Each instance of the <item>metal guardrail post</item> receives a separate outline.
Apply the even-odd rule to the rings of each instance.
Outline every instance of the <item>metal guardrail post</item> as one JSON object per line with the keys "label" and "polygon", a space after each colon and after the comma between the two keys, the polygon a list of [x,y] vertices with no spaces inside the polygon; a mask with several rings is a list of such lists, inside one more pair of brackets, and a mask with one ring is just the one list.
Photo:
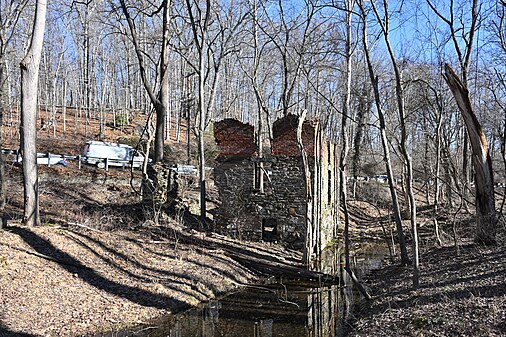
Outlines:
{"label": "metal guardrail post", "polygon": [[105,170],[108,171],[109,169],[109,159],[107,158],[105,158]]}
{"label": "metal guardrail post", "polygon": [[81,169],[81,155],[80,155],[76,158],[78,158],[78,169]]}
{"label": "metal guardrail post", "polygon": [[48,159],[48,167],[51,167],[51,154],[50,153],[46,153],[48,154],[46,155]]}

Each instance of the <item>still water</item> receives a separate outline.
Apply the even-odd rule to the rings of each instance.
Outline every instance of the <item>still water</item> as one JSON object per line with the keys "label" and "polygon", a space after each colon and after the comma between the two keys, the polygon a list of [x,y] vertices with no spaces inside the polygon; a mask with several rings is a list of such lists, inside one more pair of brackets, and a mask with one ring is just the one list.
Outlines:
{"label": "still water", "polygon": [[[297,284],[285,285],[279,284],[267,286],[251,287],[228,295],[221,299],[211,301],[181,314],[172,316],[150,326],[141,327],[117,334],[113,336],[188,337],[250,337],[336,337],[342,335],[351,310],[356,303],[361,300],[360,296],[353,287],[351,281],[341,268],[340,276],[342,284],[329,286],[323,285],[316,287],[303,287]],[[356,255],[353,260],[355,272],[359,278],[366,273],[379,267],[385,254],[385,248],[379,248],[369,252]]]}

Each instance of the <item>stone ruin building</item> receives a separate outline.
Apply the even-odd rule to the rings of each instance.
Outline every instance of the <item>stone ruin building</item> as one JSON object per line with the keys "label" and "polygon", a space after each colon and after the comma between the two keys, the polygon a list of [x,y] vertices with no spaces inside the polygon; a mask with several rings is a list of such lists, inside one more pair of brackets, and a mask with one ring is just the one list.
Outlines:
{"label": "stone ruin building", "polygon": [[[260,158],[255,140],[254,127],[233,119],[225,119],[214,124],[214,133],[219,152],[214,173],[215,184],[218,189],[221,205],[215,212],[215,228],[218,232],[241,239],[282,242],[292,248],[303,251],[309,268],[323,271],[323,255],[333,250],[331,246],[336,235],[337,213],[337,183],[338,167],[333,144],[325,140],[323,132],[317,120],[304,121],[301,135],[305,158],[297,140],[299,117],[294,115],[288,115],[273,123],[270,153]],[[264,180],[264,193],[260,193],[259,182],[260,162],[263,162],[263,171],[267,176]]]}
{"label": "stone ruin building", "polygon": [[[219,153],[214,170],[214,182],[219,194],[220,206],[213,210],[215,231],[238,239],[259,241],[278,242],[303,252],[307,265],[310,269],[325,272],[329,271],[326,261],[332,260],[338,220],[337,184],[338,170],[335,145],[327,141],[317,120],[307,120],[302,124],[301,135],[303,152],[297,140],[299,117],[294,115],[288,115],[274,122],[269,151],[260,158],[255,138],[254,126],[232,119],[225,119],[214,124],[214,134]],[[148,173],[149,179],[145,182],[143,198],[146,205],[159,205],[163,208],[174,207],[176,212],[182,207],[181,211],[187,209],[185,193],[186,186],[195,182],[197,178],[195,174],[177,174],[173,166],[158,163],[149,168]],[[264,173],[263,193],[261,192],[259,174],[261,167]],[[147,211],[153,207],[146,207]]]}

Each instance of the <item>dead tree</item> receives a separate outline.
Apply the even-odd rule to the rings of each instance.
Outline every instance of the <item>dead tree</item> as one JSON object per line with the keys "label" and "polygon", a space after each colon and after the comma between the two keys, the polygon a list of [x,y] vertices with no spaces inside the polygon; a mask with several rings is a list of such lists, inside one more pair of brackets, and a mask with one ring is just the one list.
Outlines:
{"label": "dead tree", "polygon": [[452,69],[450,65],[445,64],[445,79],[456,101],[466,125],[472,150],[473,158],[473,165],[475,172],[476,212],[476,223],[475,242],[486,245],[495,244],[496,240],[497,214],[496,216],[492,164],[485,135],[479,122],[473,110],[468,89]]}
{"label": "dead tree", "polygon": [[[435,4],[430,0],[426,0],[427,4],[436,15],[448,26],[450,35],[450,40],[453,44],[461,71],[462,77],[462,82],[467,89],[468,85],[468,76],[475,34],[479,31],[479,20],[481,7],[478,0],[472,0],[470,9],[471,13],[470,21],[467,29],[463,10],[458,17],[454,8],[460,1],[448,0],[449,11],[448,16],[443,15],[443,12],[437,8]],[[466,209],[468,208],[467,200],[467,190],[469,185],[469,164],[468,159],[469,137],[464,136],[464,143],[462,149],[462,171],[463,185],[461,196],[461,201]],[[462,34],[462,38],[458,37]]]}

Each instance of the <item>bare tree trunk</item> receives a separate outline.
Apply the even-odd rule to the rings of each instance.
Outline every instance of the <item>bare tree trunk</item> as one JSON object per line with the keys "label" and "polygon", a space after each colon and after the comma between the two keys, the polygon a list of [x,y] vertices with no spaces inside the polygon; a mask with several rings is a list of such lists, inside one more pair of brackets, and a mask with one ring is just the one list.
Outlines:
{"label": "bare tree trunk", "polygon": [[21,137],[23,161],[24,193],[24,223],[29,226],[33,226],[40,225],[38,191],[38,176],[36,158],[36,126],[37,104],[38,78],[45,26],[45,21],[47,6],[46,0],[37,0],[33,28],[30,45],[26,55],[20,64],[21,72],[21,112],[22,116]]}
{"label": "bare tree trunk", "polygon": [[203,226],[206,226],[206,186],[205,163],[205,142],[204,137],[206,126],[206,115],[208,107],[206,107],[205,85],[206,83],[206,64],[205,64],[207,37],[211,14],[211,0],[205,0],[205,13],[197,6],[199,12],[199,16],[195,17],[192,10],[192,5],[189,0],[186,0],[186,6],[190,19],[194,42],[196,46],[198,57],[197,72],[199,84],[198,89],[198,110],[199,116],[197,129],[199,168],[200,203],[200,218]]}
{"label": "bare tree trunk", "polygon": [[187,80],[187,97],[185,109],[186,116],[186,146],[187,164],[190,165],[191,163],[191,126],[190,128],[191,122],[191,114],[190,116],[191,108],[191,95],[190,93],[191,89],[191,85],[190,78],[188,75]]}
{"label": "bare tree trunk", "polygon": [[163,161],[164,154],[165,125],[169,103],[169,50],[168,46],[170,37],[169,27],[170,19],[170,12],[169,10],[170,0],[164,0],[163,9],[163,25],[162,50],[161,54],[162,60],[160,66],[160,101],[162,108],[156,110],[155,139],[154,146],[155,144],[155,152],[154,150],[155,161]]}
{"label": "bare tree trunk", "polygon": [[348,0],[346,3],[347,10],[346,15],[346,43],[345,47],[346,53],[346,79],[345,92],[343,100],[341,130],[341,150],[339,167],[340,177],[340,187],[341,203],[343,207],[345,224],[344,225],[344,235],[345,269],[354,283],[365,298],[369,300],[371,296],[361,284],[358,280],[352,268],[350,260],[349,218],[349,214],[347,206],[347,183],[346,174],[347,158],[349,149],[348,138],[348,124],[351,96],[351,73],[352,69],[351,64],[352,60],[351,31],[352,20],[353,0]]}
{"label": "bare tree trunk", "polygon": [[138,59],[141,78],[145,89],[156,112],[155,145],[154,162],[159,162],[163,161],[164,153],[164,137],[165,119],[167,111],[167,106],[163,105],[168,101],[168,72],[168,54],[167,45],[169,18],[169,14],[170,0],[164,0],[163,5],[163,22],[164,26],[163,31],[163,44],[160,80],[160,96],[158,98],[149,82],[146,72],[147,72],[144,62],[144,58],[143,53],[140,47],[135,26],[124,0],[120,0],[121,7],[128,23],[134,48]]}
{"label": "bare tree trunk", "polygon": [[436,131],[436,150],[435,175],[434,182],[435,186],[434,197],[434,213],[436,217],[440,201],[440,193],[441,185],[439,181],[440,174],[441,168],[441,130],[443,117],[442,114],[442,110],[438,108],[436,112],[436,118],[437,122]]}
{"label": "bare tree trunk", "polygon": [[86,136],[90,127],[91,111],[91,86],[90,75],[91,59],[90,36],[90,5],[91,1],[85,3],[86,8],[85,9],[84,20],[83,25],[84,23],[84,44],[84,86],[83,91],[85,95],[85,106],[86,114],[85,132]]}
{"label": "bare tree trunk", "polygon": [[385,42],[389,53],[395,76],[395,86],[397,106],[399,115],[399,119],[401,127],[401,140],[400,145],[401,151],[404,161],[406,172],[406,185],[409,209],[409,216],[411,224],[412,235],[413,259],[413,288],[417,289],[419,285],[420,272],[419,267],[419,257],[418,236],[416,203],[413,188],[413,172],[411,156],[407,148],[407,137],[406,120],[404,102],[404,97],[401,80],[401,73],[396,60],[389,38],[389,30],[388,26],[389,22],[388,1],[384,0],[383,5],[385,13],[385,17],[381,18],[373,2],[371,4],[376,15],[378,22],[382,29]]}
{"label": "bare tree trunk", "polygon": [[[450,38],[453,44],[462,73],[462,79],[463,87],[467,89],[468,83],[468,76],[469,66],[472,54],[475,33],[476,35],[480,28],[479,21],[480,11],[482,7],[479,0],[471,0],[471,15],[466,17],[461,13],[454,13],[456,0],[448,0],[450,11],[446,17],[431,0],[425,1],[435,14],[446,24],[450,30]],[[462,180],[463,185],[460,196],[462,205],[468,210],[468,206],[467,199],[469,183],[469,170],[468,155],[469,141],[464,130],[464,141],[462,154],[463,158],[462,167]],[[466,36],[462,40],[460,36]]]}
{"label": "bare tree trunk", "polygon": [[362,145],[364,137],[365,129],[365,120],[371,109],[372,104],[370,101],[370,86],[364,85],[362,89],[361,94],[358,98],[358,105],[357,110],[358,118],[355,135],[353,143],[354,150],[352,158],[352,176],[355,178],[361,174],[360,168],[360,164],[362,155]]}
{"label": "bare tree trunk", "polygon": [[[297,143],[301,156],[304,176],[306,197],[307,210],[313,212],[313,195],[311,186],[311,175],[306,151],[304,147],[302,136],[304,122],[308,111],[304,109],[299,117],[298,121],[297,134],[296,132]],[[315,239],[313,235],[314,224],[313,219],[312,212],[311,215],[306,217],[306,240],[303,259],[304,262],[309,269],[313,270],[317,262],[312,260],[312,257],[318,255],[315,251]]]}
{"label": "bare tree trunk", "polygon": [[198,135],[198,147],[199,169],[200,202],[200,216],[202,224],[206,227],[206,185],[205,162],[205,142],[204,138],[206,125],[205,88],[205,77],[204,50],[203,48],[206,38],[207,29],[210,15],[210,0],[206,0],[206,17],[204,25],[204,30],[202,31],[201,48],[199,51],[199,72],[198,76],[199,80],[199,89],[198,93],[199,97],[199,112]]}
{"label": "bare tree trunk", "polygon": [[435,232],[436,238],[438,245],[443,245],[440,237],[438,220],[437,220],[439,208],[440,200],[440,193],[441,185],[439,179],[440,179],[441,163],[441,132],[443,117],[443,113],[441,105],[437,99],[436,122],[437,122],[436,129],[436,150],[434,182],[434,197],[433,201],[434,205],[433,216],[433,220],[435,227]]}
{"label": "bare tree trunk", "polygon": [[467,200],[469,185],[469,158],[469,142],[467,133],[464,129],[463,135],[462,160],[462,187],[461,202],[468,213],[469,213],[469,209],[468,205]]}
{"label": "bare tree trunk", "polygon": [[374,68],[370,57],[367,36],[367,20],[363,0],[358,2],[361,11],[363,23],[362,32],[363,45],[368,67],[370,79],[373,85],[374,97],[380,124],[380,134],[386,170],[388,178],[389,187],[392,200],[394,218],[395,220],[397,231],[401,256],[401,264],[407,266],[409,263],[407,252],[404,231],[402,225],[402,219],[396,190],[394,182],[394,177],[391,163],[389,145],[386,133],[386,124],[382,107],[378,83],[378,79],[374,72]]}
{"label": "bare tree trunk", "polygon": [[263,120],[262,116],[264,111],[264,105],[258,86],[258,70],[260,59],[260,53],[258,35],[257,1],[254,1],[253,6],[253,13],[254,17],[253,24],[253,42],[254,46],[253,73],[250,78],[252,83],[255,94],[257,105],[258,117],[257,121],[258,121],[257,137],[258,155],[260,160],[258,164],[258,185],[260,193],[264,193],[264,164],[263,160],[264,156],[263,139]]}
{"label": "bare tree trunk", "polygon": [[446,63],[445,68],[445,79],[456,100],[457,104],[465,122],[471,145],[473,157],[473,165],[475,172],[476,206],[477,215],[476,218],[476,225],[475,242],[486,245],[495,244],[496,240],[497,214],[496,216],[492,164],[486,139],[481,126],[474,113],[469,96],[469,91],[450,66]]}
{"label": "bare tree trunk", "polygon": [[[8,98],[7,89],[7,85],[8,79],[6,65],[2,55],[0,55],[0,147],[4,146],[3,145],[4,137],[3,130],[3,126],[4,114],[6,105]],[[0,152],[0,211],[4,210],[6,199],[6,183],[5,166],[4,155]]]}
{"label": "bare tree trunk", "polygon": [[[501,143],[501,155],[503,164],[506,169],[506,109],[504,109],[504,127],[502,132]],[[499,213],[503,213],[504,206],[506,202],[506,186],[505,184],[503,194],[504,192],[499,210]]]}

